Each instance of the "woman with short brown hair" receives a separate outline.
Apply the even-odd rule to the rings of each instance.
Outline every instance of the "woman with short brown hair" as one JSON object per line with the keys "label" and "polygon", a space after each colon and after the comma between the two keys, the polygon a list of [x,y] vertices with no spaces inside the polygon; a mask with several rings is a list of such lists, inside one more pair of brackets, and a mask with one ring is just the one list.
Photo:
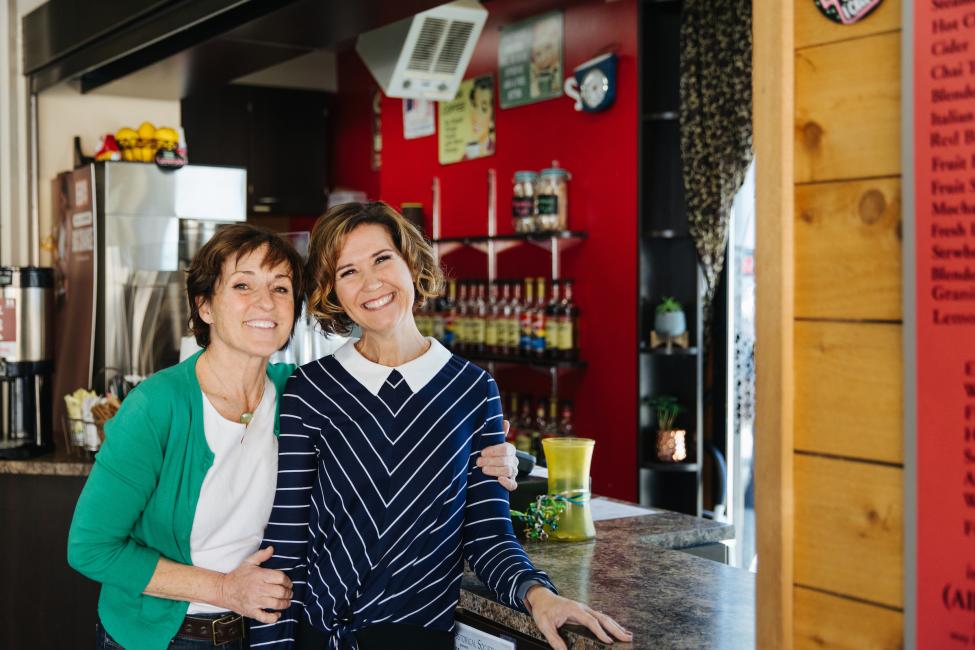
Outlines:
{"label": "woman with short brown hair", "polygon": [[277,469],[276,400],[294,366],[268,363],[269,357],[288,342],[303,294],[303,260],[289,244],[267,231],[242,224],[222,228],[202,247],[186,273],[192,332],[203,349],[184,361],[148,377],[127,396],[116,416],[106,423],[106,438],[76,507],[68,539],[68,560],[72,567],[101,584],[97,648],[196,649],[219,646],[227,650],[245,648],[245,615],[271,623],[278,615],[264,610],[287,605],[291,596],[291,582],[283,573],[258,566],[274,549],[258,550],[273,497]]}

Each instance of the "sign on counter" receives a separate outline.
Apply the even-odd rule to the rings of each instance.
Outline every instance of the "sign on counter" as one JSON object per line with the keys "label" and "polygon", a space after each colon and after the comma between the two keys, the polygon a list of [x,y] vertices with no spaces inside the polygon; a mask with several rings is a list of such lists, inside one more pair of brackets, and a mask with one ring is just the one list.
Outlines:
{"label": "sign on counter", "polygon": [[515,650],[516,646],[513,642],[497,637],[459,622],[455,622],[455,650]]}
{"label": "sign on counter", "polygon": [[905,390],[905,639],[907,648],[975,647],[975,440],[975,0],[907,0],[904,6],[903,60],[905,83],[903,89],[903,179]]}

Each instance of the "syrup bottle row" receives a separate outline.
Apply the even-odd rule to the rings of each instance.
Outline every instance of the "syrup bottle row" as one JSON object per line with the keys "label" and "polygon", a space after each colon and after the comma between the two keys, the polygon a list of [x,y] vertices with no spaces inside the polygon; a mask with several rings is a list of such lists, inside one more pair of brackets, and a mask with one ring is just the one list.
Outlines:
{"label": "syrup bottle row", "polygon": [[434,301],[429,301],[415,315],[418,328],[424,336],[433,336],[455,352],[519,358],[573,360],[578,358],[578,334],[579,310],[573,299],[573,284],[571,280],[554,280],[546,296],[546,278],[525,278],[524,284],[516,280],[492,283],[469,280],[449,280],[447,294]]}

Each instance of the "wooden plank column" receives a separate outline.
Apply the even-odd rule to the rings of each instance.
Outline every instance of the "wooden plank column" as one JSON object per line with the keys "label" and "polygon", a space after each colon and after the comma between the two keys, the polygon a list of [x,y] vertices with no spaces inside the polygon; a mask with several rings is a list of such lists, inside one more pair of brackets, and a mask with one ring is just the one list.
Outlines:
{"label": "wooden plank column", "polygon": [[756,379],[755,467],[758,568],[756,606],[756,637],[758,648],[789,650],[793,641],[793,352],[793,183],[793,5],[781,0],[753,0],[753,124],[756,167]]}
{"label": "wooden plank column", "polygon": [[837,25],[824,18],[810,0],[795,0],[795,202],[794,213],[795,279],[794,364],[795,400],[794,459],[795,498],[794,647],[896,648],[901,646],[903,621],[903,503],[900,176],[900,0],[885,0],[872,15],[852,26]]}

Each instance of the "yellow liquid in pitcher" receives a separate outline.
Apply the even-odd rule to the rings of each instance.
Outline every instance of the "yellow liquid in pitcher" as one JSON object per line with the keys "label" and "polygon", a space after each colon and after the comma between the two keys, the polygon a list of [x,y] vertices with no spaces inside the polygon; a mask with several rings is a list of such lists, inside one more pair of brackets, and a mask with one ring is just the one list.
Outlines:
{"label": "yellow liquid in pitcher", "polygon": [[560,517],[558,529],[552,534],[551,539],[563,541],[581,541],[595,538],[595,531],[591,516],[589,500],[591,459],[594,445],[594,440],[582,438],[549,438],[542,441],[548,466],[548,490],[550,494],[556,494],[571,498],[584,498],[584,503],[566,503],[566,509]]}

